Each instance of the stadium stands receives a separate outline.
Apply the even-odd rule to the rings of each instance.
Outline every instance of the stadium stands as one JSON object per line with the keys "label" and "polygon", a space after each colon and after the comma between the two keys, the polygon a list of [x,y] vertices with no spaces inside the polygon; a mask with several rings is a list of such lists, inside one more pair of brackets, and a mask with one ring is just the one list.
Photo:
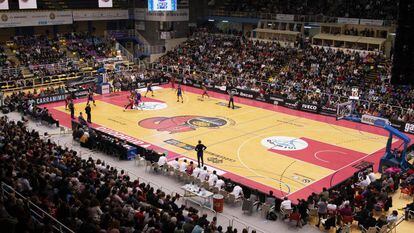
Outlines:
{"label": "stadium stands", "polygon": [[321,103],[328,106],[334,106],[350,96],[352,86],[359,87],[361,99],[366,102],[361,102],[360,112],[400,120],[411,120],[413,116],[412,106],[414,93],[411,88],[399,87],[390,85],[390,61],[380,54],[368,54],[351,53],[315,47],[305,43],[299,47],[282,47],[276,42],[254,42],[250,40],[246,41],[241,37],[200,33],[195,34],[186,42],[164,56],[159,61],[160,65],[203,72],[199,78],[213,85],[235,86],[245,89],[260,92],[278,94],[295,100]]}
{"label": "stadium stands", "polygon": [[366,0],[361,1],[353,0],[342,0],[338,1],[326,0],[309,1],[291,0],[270,0],[272,1],[260,0],[255,1],[249,0],[244,0],[240,1],[232,0],[227,0],[220,2],[216,1],[216,8],[229,13],[229,14],[238,12],[255,13],[274,13],[285,14],[308,15],[322,15],[336,17],[363,18],[374,19],[379,19],[394,20],[397,15],[397,8],[394,1],[388,0],[384,1]]}

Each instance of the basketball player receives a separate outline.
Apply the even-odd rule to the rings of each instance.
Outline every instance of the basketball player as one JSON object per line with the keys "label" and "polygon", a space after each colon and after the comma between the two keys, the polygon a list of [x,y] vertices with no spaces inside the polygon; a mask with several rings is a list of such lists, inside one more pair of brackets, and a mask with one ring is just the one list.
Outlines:
{"label": "basketball player", "polygon": [[135,103],[135,108],[138,109],[142,100],[141,100],[142,98],[141,93],[140,93],[137,91],[136,90],[134,97],[135,102],[134,105]]}
{"label": "basketball player", "polygon": [[69,103],[71,99],[71,94],[68,94],[65,99],[65,110],[69,109],[68,108]]}
{"label": "basketball player", "polygon": [[134,101],[134,95],[132,91],[130,95],[128,98],[129,103],[127,105],[126,104],[124,109],[123,111],[127,110],[128,108],[133,109]]}
{"label": "basketball player", "polygon": [[234,108],[234,98],[233,94],[234,95],[232,91],[233,90],[228,90],[229,98],[228,108],[230,108],[231,105],[232,107],[233,110]]}
{"label": "basketball player", "polygon": [[171,84],[171,88],[174,89],[175,89],[175,77],[172,75],[171,74],[170,80]]}
{"label": "basketball player", "polygon": [[181,97],[181,101],[183,104],[183,98],[182,94],[183,96],[183,92],[180,84],[178,84],[176,92],[177,92],[177,101],[178,103]]}
{"label": "basketball player", "polygon": [[152,82],[149,82],[147,86],[147,90],[144,96],[145,98],[147,96],[148,92],[151,92],[152,96],[153,97],[154,97],[154,93],[152,89]]}
{"label": "basketball player", "polygon": [[88,100],[87,98],[87,104],[89,104],[89,102],[93,102],[93,105],[96,106],[92,90],[89,90],[88,97],[87,96]]}
{"label": "basketball player", "polygon": [[209,93],[208,95],[207,89],[204,83],[203,84],[202,82],[201,87],[203,91],[202,95],[202,99],[204,99],[204,96],[207,96],[209,99]]}

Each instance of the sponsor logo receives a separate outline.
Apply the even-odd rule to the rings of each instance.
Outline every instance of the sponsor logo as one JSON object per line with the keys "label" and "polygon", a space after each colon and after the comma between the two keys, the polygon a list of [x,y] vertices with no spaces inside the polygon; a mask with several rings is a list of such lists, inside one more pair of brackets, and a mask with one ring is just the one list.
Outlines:
{"label": "sponsor logo", "polygon": [[[208,155],[207,160],[213,163],[223,163],[223,161],[231,162],[235,162],[237,161],[233,159],[222,155],[216,154],[212,152],[206,151],[204,151],[205,155]],[[186,143],[173,139],[169,139],[164,141],[165,143],[181,148],[189,151],[193,151],[195,147]]]}
{"label": "sponsor logo", "polygon": [[377,117],[369,115],[362,115],[361,120],[361,122],[366,124],[378,126],[384,126],[390,124],[388,119]]}
{"label": "sponsor logo", "polygon": [[[217,102],[219,103],[215,103],[220,106],[228,107],[228,103],[222,102]],[[242,107],[239,106],[234,106],[234,109],[238,109]]]}
{"label": "sponsor logo", "polygon": [[269,149],[285,151],[295,151],[302,150],[308,147],[308,143],[305,141],[301,139],[293,137],[281,136],[273,136],[263,139],[261,142],[262,145]]}
{"label": "sponsor logo", "polygon": [[201,85],[199,84],[195,84],[192,86],[197,87],[201,87]]}
{"label": "sponsor logo", "polygon": [[59,95],[44,97],[38,98],[37,97],[36,102],[39,106],[39,104],[44,104],[54,102],[63,101],[65,99],[66,95],[62,94],[63,95]]}
{"label": "sponsor logo", "polygon": [[306,104],[302,104],[302,108],[305,109],[313,111],[317,111],[318,107],[315,105]]}
{"label": "sponsor logo", "polygon": [[254,98],[253,94],[251,94],[243,92],[239,92],[239,96],[249,98]]}
{"label": "sponsor logo", "polygon": [[191,131],[195,130],[198,128],[218,128],[223,126],[227,124],[227,120],[219,118],[213,117],[191,116],[178,116],[174,117],[157,117],[149,118],[139,121],[138,125],[144,128],[150,129],[154,129],[158,131],[164,131],[168,132],[172,134],[175,133],[179,133]]}
{"label": "sponsor logo", "polygon": [[2,14],[1,16],[1,20],[4,22],[8,21],[8,16],[6,14]]}
{"label": "sponsor logo", "polygon": [[285,105],[289,108],[291,108],[296,109],[298,105],[297,103],[287,102],[285,102]]}
{"label": "sponsor logo", "polygon": [[75,92],[75,96],[78,97],[89,95],[87,94],[90,93],[86,90],[84,91]]}
{"label": "sponsor logo", "polygon": [[271,96],[270,95],[269,99],[277,102],[278,103],[283,103],[284,101],[284,99]]}
{"label": "sponsor logo", "polygon": [[151,146],[152,145],[145,142],[129,136],[125,135],[121,133],[105,127],[99,127],[95,129],[109,135],[125,141],[138,146],[145,148],[147,148]]}
{"label": "sponsor logo", "polygon": [[51,13],[50,13],[49,17],[52,21],[53,20],[57,17],[56,16],[53,12]]}
{"label": "sponsor logo", "polygon": [[410,133],[414,133],[414,124],[408,123],[406,123],[404,129],[405,132]]}
{"label": "sponsor logo", "polygon": [[151,111],[164,109],[168,107],[166,103],[158,102],[144,102],[140,105],[140,109],[141,109],[145,111]]}

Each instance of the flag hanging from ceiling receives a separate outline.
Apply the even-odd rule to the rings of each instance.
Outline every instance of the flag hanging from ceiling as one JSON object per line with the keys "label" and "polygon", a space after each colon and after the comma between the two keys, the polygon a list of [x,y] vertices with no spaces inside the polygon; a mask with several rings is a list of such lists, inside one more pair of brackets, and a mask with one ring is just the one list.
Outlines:
{"label": "flag hanging from ceiling", "polygon": [[9,9],[8,0],[0,0],[0,10],[8,10]]}
{"label": "flag hanging from ceiling", "polygon": [[102,8],[109,8],[113,7],[113,0],[98,0],[99,2],[99,7]]}
{"label": "flag hanging from ceiling", "polygon": [[37,9],[37,0],[19,0],[19,9]]}

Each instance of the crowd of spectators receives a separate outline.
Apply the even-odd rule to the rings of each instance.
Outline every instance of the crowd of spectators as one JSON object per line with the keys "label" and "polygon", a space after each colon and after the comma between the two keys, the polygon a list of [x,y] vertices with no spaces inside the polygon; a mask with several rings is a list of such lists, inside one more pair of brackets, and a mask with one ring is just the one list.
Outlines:
{"label": "crowd of spectators", "polygon": [[69,51],[74,53],[78,56],[84,60],[98,59],[102,58],[113,57],[116,55],[112,49],[113,47],[113,41],[106,41],[105,39],[92,35],[88,33],[76,33],[74,32],[69,34],[64,34],[63,37],[65,40],[66,45]]}
{"label": "crowd of spectators", "polygon": [[7,55],[6,55],[4,47],[1,44],[0,47],[0,67],[4,68],[9,66],[9,63]]}
{"label": "crowd of spectators", "polygon": [[[23,122],[12,122],[4,116],[0,118],[0,180],[10,186],[46,212],[76,232],[86,233],[93,232],[143,232],[150,233],[173,232],[179,233],[202,232],[224,232],[223,228],[217,224],[216,217],[209,220],[206,214],[200,215],[196,209],[182,205],[176,204],[180,196],[166,193],[149,185],[133,179],[122,170],[120,171],[100,160],[84,159],[78,156],[77,152],[60,146],[49,140],[43,140],[36,131],[29,131]],[[48,221],[40,224],[30,217],[29,209],[24,200],[15,195],[7,195],[2,192],[0,200],[1,217],[3,226],[7,225],[16,232],[51,232],[53,221]],[[229,227],[226,232],[231,233],[238,232]],[[242,232],[248,232],[245,228]]]}
{"label": "crowd of spectators", "polygon": [[330,0],[303,1],[299,0],[228,0],[220,2],[212,0],[216,4],[210,4],[230,12],[268,13],[307,15],[322,15],[336,17],[364,18],[373,19],[385,19],[392,20],[396,19],[398,6],[394,1],[390,0],[381,1],[379,0],[342,0],[338,1]]}
{"label": "crowd of spectators", "polygon": [[15,50],[16,57],[19,59],[21,65],[25,66],[43,64],[50,64],[58,62],[66,57],[65,51],[63,51],[59,42],[57,39],[49,39],[47,35],[38,35],[34,36],[15,36],[13,39],[13,44],[12,49]]}
{"label": "crowd of spectators", "polygon": [[[358,87],[360,95],[360,112],[405,121],[414,120],[413,108],[414,92],[411,87],[394,86],[390,84],[391,70],[391,62],[382,55],[370,53],[362,54],[355,52],[320,48],[304,43],[296,47],[282,47],[276,42],[264,42],[245,40],[240,37],[201,33],[195,33],[187,41],[160,58],[159,64],[163,66],[169,66],[176,70],[190,70],[200,73],[191,77],[209,84],[223,86],[232,86],[264,93],[282,95],[290,99],[333,106],[340,102],[346,102],[351,93],[353,87]],[[368,75],[375,76],[372,80]]]}

